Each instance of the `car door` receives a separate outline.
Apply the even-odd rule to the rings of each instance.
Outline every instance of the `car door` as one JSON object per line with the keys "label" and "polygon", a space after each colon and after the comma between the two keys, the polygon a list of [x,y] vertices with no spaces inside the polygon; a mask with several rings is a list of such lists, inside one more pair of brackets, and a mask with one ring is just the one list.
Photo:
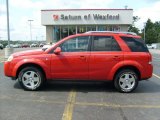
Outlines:
{"label": "car door", "polygon": [[54,54],[52,55],[51,66],[51,70],[52,78],[55,79],[69,79],[76,80],[74,79],[84,80],[89,78],[88,73],[89,67],[89,63],[88,65],[90,55],[89,48],[89,36],[78,36],[80,37],[75,37],[65,41],[61,44],[58,46],[61,48],[62,52],[58,55]]}
{"label": "car door", "polygon": [[92,43],[91,54],[89,64],[89,75],[91,80],[104,80],[108,79],[108,75],[112,68],[119,62],[123,61],[123,53],[120,48],[116,40],[111,36],[93,36],[92,39]]}

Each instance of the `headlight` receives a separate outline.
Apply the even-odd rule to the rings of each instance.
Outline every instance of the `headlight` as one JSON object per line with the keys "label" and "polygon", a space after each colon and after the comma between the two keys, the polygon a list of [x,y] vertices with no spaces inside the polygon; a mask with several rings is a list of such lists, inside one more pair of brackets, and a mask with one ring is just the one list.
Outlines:
{"label": "headlight", "polygon": [[12,61],[13,60],[13,56],[11,55],[8,59],[7,61]]}

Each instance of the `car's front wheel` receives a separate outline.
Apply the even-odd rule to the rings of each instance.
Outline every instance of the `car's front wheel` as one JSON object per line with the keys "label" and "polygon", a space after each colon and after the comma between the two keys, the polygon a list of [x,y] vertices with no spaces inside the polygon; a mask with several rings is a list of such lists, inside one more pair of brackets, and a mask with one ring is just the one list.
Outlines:
{"label": "car's front wheel", "polygon": [[20,71],[18,76],[18,80],[21,86],[26,90],[33,90],[31,91],[37,90],[41,88],[43,86],[45,77],[44,76],[42,72],[42,71],[35,67],[26,67],[24,68]]}
{"label": "car's front wheel", "polygon": [[115,88],[119,91],[121,92],[128,93],[134,91],[138,84],[138,75],[135,71],[128,69],[124,69],[119,72],[118,73],[115,78],[114,83]]}

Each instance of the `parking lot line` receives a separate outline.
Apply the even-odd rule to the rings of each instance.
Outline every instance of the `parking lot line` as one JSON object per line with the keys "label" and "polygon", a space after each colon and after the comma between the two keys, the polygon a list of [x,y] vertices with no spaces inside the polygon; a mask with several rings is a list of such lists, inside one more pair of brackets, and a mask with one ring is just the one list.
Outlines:
{"label": "parking lot line", "polygon": [[74,107],[76,96],[76,91],[74,90],[72,90],[69,94],[67,101],[67,104],[66,104],[62,118],[62,120],[72,120],[73,109]]}
{"label": "parking lot line", "polygon": [[160,76],[157,75],[153,73],[153,77],[154,76],[160,79]]}
{"label": "parking lot line", "polygon": [[34,102],[41,103],[45,103],[50,104],[48,103],[53,104],[65,104],[65,102],[61,101],[53,101],[45,100],[41,100],[35,99],[37,100],[24,99],[13,99],[13,98],[9,96],[4,96],[4,95],[0,97],[0,100],[9,100],[13,101],[14,100],[14,101],[25,102]]}
{"label": "parking lot line", "polygon": [[76,102],[75,105],[86,106],[96,106],[103,107],[118,108],[147,108],[150,109],[148,108],[155,109],[160,109],[160,105],[123,105],[115,104],[101,103],[90,103],[80,102]]}

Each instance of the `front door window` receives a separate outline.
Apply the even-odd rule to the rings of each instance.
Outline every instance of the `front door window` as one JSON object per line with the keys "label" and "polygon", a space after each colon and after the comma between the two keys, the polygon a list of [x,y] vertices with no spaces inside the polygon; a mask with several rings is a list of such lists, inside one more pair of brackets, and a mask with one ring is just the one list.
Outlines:
{"label": "front door window", "polygon": [[89,37],[87,36],[83,36],[79,37],[73,38],[65,42],[61,45],[60,46],[62,50],[62,52],[83,52],[88,51]]}

